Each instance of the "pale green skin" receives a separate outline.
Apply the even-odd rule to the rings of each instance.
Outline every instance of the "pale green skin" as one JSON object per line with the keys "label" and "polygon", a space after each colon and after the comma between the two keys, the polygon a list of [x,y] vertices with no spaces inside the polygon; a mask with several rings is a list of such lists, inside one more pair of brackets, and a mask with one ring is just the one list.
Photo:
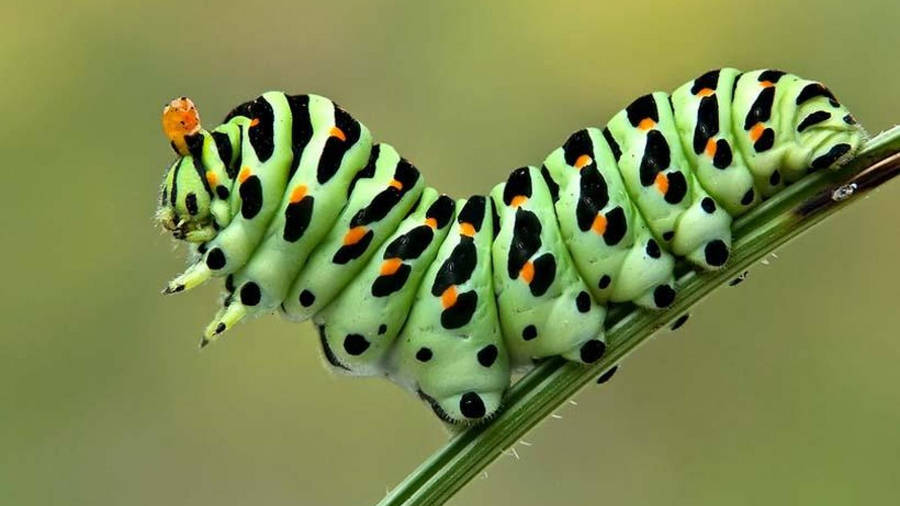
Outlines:
{"label": "pale green skin", "polygon": [[[731,249],[731,216],[719,206],[711,215],[701,208],[701,200],[709,195],[696,180],[682,149],[671,109],[665,106],[668,102],[668,95],[662,92],[653,92],[657,106],[660,122],[654,127],[661,132],[670,148],[670,164],[665,173],[679,170],[684,174],[687,184],[687,197],[678,204],[669,204],[655,186],[641,186],[639,169],[647,137],[647,133],[631,126],[624,109],[615,115],[607,126],[621,148],[622,154],[618,165],[629,194],[658,242],[676,255],[685,257],[693,263],[706,269],[716,268],[707,263],[704,250],[706,243],[719,238]],[[665,240],[665,232],[675,232],[671,240]]]}
{"label": "pale green skin", "polygon": [[[532,196],[520,207],[536,214],[542,225],[540,236],[542,246],[531,258],[537,258],[549,251],[556,259],[556,276],[546,292],[536,298],[531,292],[528,284],[521,279],[510,279],[507,270],[507,263],[517,207],[504,205],[503,198],[504,183],[495,186],[490,194],[499,215],[500,230],[492,246],[494,270],[494,286],[503,334],[515,366],[529,365],[532,360],[557,355],[580,362],[580,347],[591,339],[604,340],[605,307],[597,303],[592,297],[589,311],[581,314],[576,307],[576,296],[589,289],[576,270],[569,253],[565,246],[554,215],[552,199],[539,171],[533,167],[527,167],[532,183]],[[523,340],[523,329],[532,324],[537,328],[537,337],[530,340]]]}
{"label": "pale green skin", "polygon": [[[386,188],[393,179],[395,169],[401,158],[394,148],[386,144],[381,144],[373,178],[360,178],[351,196],[337,220],[312,254],[290,289],[281,307],[284,315],[293,321],[302,321],[310,318],[328,304],[361,270],[386,238],[397,229],[399,223],[417,200],[425,186],[424,178],[419,177],[415,183],[383,219],[366,226],[374,234],[370,244],[362,256],[339,266],[331,261],[333,256],[342,246],[351,221],[358,211],[370,204],[373,197]],[[314,302],[306,307],[300,304],[299,295],[305,289],[316,295]]]}
{"label": "pale green skin", "polygon": [[[731,104],[733,84],[740,71],[732,68],[723,68],[720,72],[714,95],[718,104],[718,118],[720,127],[715,139],[725,139],[732,148],[732,163],[724,169],[719,169],[714,166],[712,157],[703,154],[697,155],[692,148],[694,134],[701,97],[691,94],[692,82],[686,83],[673,92],[671,98],[676,110],[690,112],[676,116],[676,124],[683,148],[697,180],[731,216],[737,217],[759,203],[761,192],[754,188],[754,178],[735,142],[734,129],[728,128],[734,121]],[[754,189],[753,198],[747,205],[740,201],[750,189]],[[739,116],[742,123],[746,110]]]}
{"label": "pale green skin", "polygon": [[[683,171],[689,190],[682,204],[668,204],[654,186],[642,187],[638,172],[647,133],[631,125],[623,110],[607,126],[623,153],[617,164],[600,130],[587,129],[594,147],[591,154],[609,188],[609,203],[600,213],[619,205],[626,212],[627,234],[612,248],[596,232],[579,230],[574,214],[579,192],[579,170],[567,164],[560,148],[544,162],[552,179],[559,185],[559,199],[555,204],[537,169],[527,168],[532,181],[532,196],[521,207],[535,213],[542,224],[541,247],[531,259],[551,251],[557,262],[556,276],[547,292],[535,298],[524,281],[508,277],[507,263],[515,209],[502,203],[503,183],[491,192],[501,228],[492,242],[490,212],[476,236],[478,261],[473,277],[457,291],[477,290],[480,302],[474,318],[461,329],[447,330],[440,325],[441,301],[429,292],[436,272],[460,238],[456,220],[440,228],[418,258],[405,261],[412,273],[401,289],[386,297],[374,297],[370,290],[381,269],[387,244],[425,221],[425,211],[439,196],[419,178],[414,189],[382,220],[369,226],[377,235],[362,257],[339,267],[328,261],[341,244],[351,216],[389,182],[389,167],[400,156],[384,144],[374,178],[360,180],[348,200],[347,189],[354,175],[365,166],[373,142],[367,129],[360,124],[360,138],[343,157],[338,173],[324,186],[316,182],[315,169],[333,122],[334,105],[325,98],[309,95],[313,134],[292,181],[287,181],[291,158],[291,114],[284,94],[272,92],[263,95],[274,112],[274,154],[261,164],[246,134],[252,119],[239,116],[212,131],[225,133],[232,146],[232,160],[221,160],[210,132],[201,129],[200,172],[195,168],[193,155],[184,156],[171,165],[162,183],[165,197],[177,186],[176,200],[164,199],[156,218],[178,237],[196,246],[197,262],[168,285],[167,293],[191,289],[214,275],[232,274],[238,291],[247,278],[259,283],[263,300],[251,312],[271,311],[283,302],[286,314],[298,320],[312,316],[337,366],[357,375],[384,375],[410,390],[422,392],[448,422],[471,423],[495,414],[510,380],[510,370],[539,358],[557,355],[581,362],[580,349],[589,340],[602,340],[606,302],[630,301],[651,308],[654,287],[672,284],[673,255],[682,256],[701,269],[710,269],[703,255],[703,246],[716,239],[731,247],[730,221],[785,185],[804,176],[810,163],[840,142],[851,148],[829,167],[836,167],[855,153],[865,135],[844,107],[819,96],[795,106],[797,95],[809,82],[787,73],[778,80],[771,118],[763,125],[775,131],[774,147],[758,154],[742,122],[760,91],[759,70],[740,75],[730,103],[736,69],[722,69],[714,92],[718,102],[720,131],[713,139],[725,139],[732,147],[732,163],[724,169],[714,168],[710,155],[693,153],[692,142],[700,98],[690,93],[691,81],[671,95],[679,116],[673,117],[665,93],[654,93],[660,118],[655,126],[669,143],[672,169]],[[302,183],[316,200],[313,220],[302,239],[290,245],[282,239],[285,212],[293,188]],[[243,219],[238,185],[225,171],[238,160],[262,181],[263,207],[253,219]],[[485,417],[468,419],[459,410],[460,398],[467,393],[477,393],[485,405]],[[229,293],[230,306],[213,321],[231,326],[251,311]],[[367,336],[371,345],[360,355],[349,355],[342,343],[351,332]],[[213,273],[204,262],[212,249],[221,247],[227,259],[226,267]],[[488,368],[478,365],[477,352],[489,344],[498,347],[497,361]],[[799,133],[796,128],[810,113],[827,110],[832,117]],[[208,173],[231,191],[224,201],[204,183]],[[298,309],[297,298],[305,286],[317,294],[312,308]],[[589,312],[580,314],[574,301],[582,290],[591,296]],[[660,259],[649,258],[645,247],[652,237],[662,247]],[[521,333],[528,324],[536,325],[538,338],[525,342]],[[414,356],[424,345],[432,350],[433,358],[424,364]],[[700,202],[709,195],[716,201],[714,213],[703,212]],[[188,193],[196,195],[197,212],[190,216],[186,200]],[[613,278],[609,287],[601,290],[597,284],[604,274]],[[739,201],[752,188],[754,201],[744,205]],[[772,186],[769,179],[778,168],[782,181]],[[405,216],[419,193],[422,199],[410,216]],[[662,236],[673,231],[671,242]]]}
{"label": "pale green skin", "polygon": [[[410,215],[401,221],[399,225],[374,253],[361,271],[350,282],[331,303],[315,315],[314,321],[319,329],[320,337],[324,340],[344,371],[358,376],[371,376],[386,374],[385,358],[407,318],[421,280],[432,264],[449,230],[453,228],[453,221],[434,231],[434,237],[419,257],[403,262],[412,268],[409,277],[403,287],[387,296],[377,297],[372,294],[371,286],[379,275],[386,249],[394,240],[426,222],[426,210],[439,198],[440,194],[432,188],[424,188],[418,205]],[[349,334],[358,334],[366,337],[371,344],[362,354],[355,356],[348,354],[343,346],[344,337]],[[387,326],[385,332],[379,334],[379,327],[383,324]]]}
{"label": "pale green skin", "polygon": [[[500,407],[502,397],[510,382],[510,363],[501,332],[494,297],[491,250],[492,232],[490,201],[485,199],[485,212],[481,227],[474,235],[477,258],[476,266],[468,281],[455,286],[458,293],[474,291],[478,298],[477,308],[471,320],[460,328],[446,330],[441,324],[442,303],[440,295],[432,296],[431,289],[440,268],[463,237],[459,231],[460,219],[453,219],[450,231],[420,284],[411,312],[389,357],[388,371],[392,379],[411,390],[423,393],[435,403],[435,410],[449,420],[466,420],[460,409],[460,398],[469,391],[477,393],[484,405],[487,417]],[[496,360],[487,368],[477,360],[478,352],[488,346],[496,346],[498,353]],[[416,353],[425,346],[434,354],[424,363],[416,358]],[[456,206],[457,214],[467,201],[459,199]]]}
{"label": "pale green skin", "polygon": [[[227,329],[246,315],[253,315],[274,311],[286,298],[291,284],[303,268],[309,255],[322,241],[332,228],[346,202],[348,187],[355,174],[365,166],[373,144],[369,130],[360,124],[360,138],[345,154],[336,174],[323,184],[317,183],[316,174],[319,159],[334,123],[334,103],[322,97],[310,94],[309,110],[313,134],[302,154],[300,163],[292,178],[286,185],[282,182],[279,191],[272,193],[271,206],[276,209],[259,246],[247,264],[233,275],[237,294],[245,282],[253,280],[260,287],[261,301],[252,307],[240,303],[240,297],[233,297],[228,306],[222,308],[206,329],[207,338],[222,332],[221,323]],[[303,236],[294,243],[284,240],[285,212],[290,202],[291,192],[301,184],[307,188],[306,194],[314,197],[313,217]],[[280,158],[280,182],[286,179],[291,161],[290,139],[288,134],[287,143],[287,159]],[[282,101],[275,103],[287,109],[287,102],[280,93]],[[276,154],[279,154],[278,131],[276,127]]]}
{"label": "pale green skin", "polygon": [[[587,131],[592,142],[593,150],[590,154],[607,186],[609,202],[600,212],[605,213],[619,206],[624,210],[627,226],[625,234],[621,241],[611,246],[607,244],[602,236],[590,230],[582,232],[578,226],[575,212],[580,193],[580,171],[566,162],[563,148],[559,148],[550,154],[544,163],[551,177],[559,187],[559,200],[554,204],[561,235],[578,271],[597,303],[633,301],[642,307],[656,308],[653,296],[654,289],[661,285],[674,286],[674,256],[662,249],[660,258],[653,258],[646,254],[646,245],[653,237],[640,214],[634,209],[616,165],[615,158],[600,130],[588,127]],[[604,290],[598,286],[602,276],[610,276],[611,282]]]}

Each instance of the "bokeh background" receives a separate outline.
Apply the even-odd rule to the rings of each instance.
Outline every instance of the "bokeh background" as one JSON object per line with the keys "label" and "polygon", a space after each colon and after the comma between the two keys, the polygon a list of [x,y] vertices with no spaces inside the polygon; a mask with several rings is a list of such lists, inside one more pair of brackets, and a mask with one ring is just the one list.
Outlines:
{"label": "bokeh background", "polygon": [[[634,97],[653,89],[672,89],[713,66],[779,67],[826,82],[872,132],[900,120],[899,9],[895,1],[625,2],[277,2],[9,2],[0,5],[0,72],[4,114],[0,126],[3,184],[0,258],[4,267],[0,309],[0,504],[193,505],[372,504],[448,438],[424,405],[385,381],[349,379],[325,371],[312,328],[269,317],[247,323],[201,354],[196,347],[200,331],[214,311],[218,285],[169,299],[158,294],[165,281],[184,267],[183,253],[151,223],[162,170],[173,156],[158,126],[161,106],[174,96],[191,95],[210,127],[235,105],[267,89],[320,93],[335,99],[420,167],[434,186],[458,196],[486,190],[518,165],[538,162],[574,129],[601,124]],[[503,457],[456,497],[454,504],[884,504],[900,495],[900,262],[900,185],[895,182],[783,248],[739,287],[720,290],[701,305],[681,332],[663,333],[627,361],[609,385],[589,388],[516,447],[519,457]]]}

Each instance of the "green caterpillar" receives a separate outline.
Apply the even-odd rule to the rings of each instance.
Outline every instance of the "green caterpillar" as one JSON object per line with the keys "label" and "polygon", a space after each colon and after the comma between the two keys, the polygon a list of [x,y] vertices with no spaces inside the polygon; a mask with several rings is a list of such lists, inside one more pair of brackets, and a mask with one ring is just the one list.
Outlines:
{"label": "green caterpillar", "polygon": [[700,269],[715,269],[726,264],[731,246],[731,220],[811,171],[839,166],[854,154],[866,134],[824,85],[773,69],[744,72],[727,68],[708,72],[669,94],[658,92],[642,96],[614,116],[605,128],[579,129],[539,167],[520,167],[487,195],[455,200],[426,186],[418,170],[387,144],[374,144],[369,130],[325,97],[270,92],[235,108],[215,130],[202,130],[194,104],[182,97],[164,109],[163,126],[179,156],[165,175],[157,218],[163,227],[194,246],[196,260],[164,290],[168,294],[190,289],[214,277],[225,277],[227,295],[200,343],[203,347],[248,315],[278,311],[291,320],[314,320],[326,359],[334,368],[354,375],[384,375],[425,399],[441,419],[451,423],[476,423],[498,411],[513,370],[554,354],[582,363],[596,362],[605,352],[604,321],[607,304],[630,301],[642,307],[664,309],[676,299],[673,272],[676,257],[683,257]]}

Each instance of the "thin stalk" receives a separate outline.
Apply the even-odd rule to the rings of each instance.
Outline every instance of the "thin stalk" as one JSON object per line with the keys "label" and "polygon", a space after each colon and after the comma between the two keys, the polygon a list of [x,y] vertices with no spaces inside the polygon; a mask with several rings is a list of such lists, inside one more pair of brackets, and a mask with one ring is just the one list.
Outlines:
{"label": "thin stalk", "polygon": [[678,296],[671,309],[660,312],[623,305],[611,308],[607,320],[607,352],[599,362],[587,367],[555,357],[544,361],[522,378],[509,390],[503,411],[489,423],[470,428],[456,435],[441,449],[427,459],[381,501],[379,505],[422,504],[440,504],[447,500],[500,455],[587,384],[610,369],[645,342],[651,335],[727,281],[732,280],[757,260],[845,206],[862,198],[865,194],[900,174],[900,125],[871,138],[855,158],[838,170],[818,172],[785,189],[735,222],[731,258],[725,267],[715,272],[699,273],[682,262],[676,267]]}

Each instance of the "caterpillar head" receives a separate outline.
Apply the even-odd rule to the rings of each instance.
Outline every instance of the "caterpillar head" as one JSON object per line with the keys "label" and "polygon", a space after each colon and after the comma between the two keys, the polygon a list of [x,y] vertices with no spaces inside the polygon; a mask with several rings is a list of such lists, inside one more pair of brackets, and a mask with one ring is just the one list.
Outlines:
{"label": "caterpillar head", "polygon": [[211,198],[208,183],[205,179],[201,164],[189,153],[188,144],[192,138],[197,138],[200,130],[200,119],[196,108],[190,99],[182,97],[170,102],[163,110],[162,121],[163,129],[173,148],[179,156],[170,166],[163,180],[160,203],[156,216],[158,223],[176,238],[193,242],[205,242],[215,235],[214,221],[210,210]]}

